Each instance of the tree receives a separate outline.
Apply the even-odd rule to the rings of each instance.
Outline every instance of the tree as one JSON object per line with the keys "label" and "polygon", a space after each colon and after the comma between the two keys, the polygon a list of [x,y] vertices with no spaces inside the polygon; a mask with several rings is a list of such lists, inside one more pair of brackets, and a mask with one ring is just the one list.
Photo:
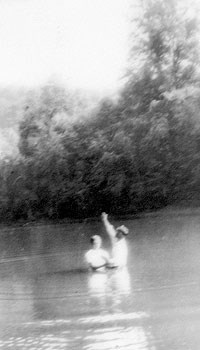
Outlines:
{"label": "tree", "polygon": [[57,135],[56,128],[57,126],[54,120],[60,114],[64,113],[67,119],[71,106],[68,102],[67,94],[64,88],[50,84],[45,86],[37,93],[31,94],[27,100],[24,109],[24,114],[19,127],[19,133],[20,137],[19,148],[22,155],[26,156],[33,156],[36,152],[41,150],[48,145],[49,141],[51,144],[51,139],[55,139],[56,133]]}
{"label": "tree", "polygon": [[139,16],[134,27],[134,33],[131,34],[132,42],[131,40],[130,58],[128,70],[128,78],[127,85],[123,92],[124,104],[137,110],[139,114],[144,113],[148,110],[153,100],[163,100],[163,93],[184,87],[193,84],[199,85],[198,63],[199,57],[198,35],[199,31],[197,18],[189,16],[189,7],[183,6],[181,0],[172,0],[168,1],[162,0],[148,0],[146,1],[139,1],[140,7]]}
{"label": "tree", "polygon": [[[197,25],[197,19],[189,15],[189,7],[182,5],[181,1],[172,0],[168,1],[162,0],[139,1],[140,5],[139,16],[134,24],[134,31],[131,35],[131,42],[130,59],[127,76],[127,82],[122,92],[120,102],[123,119],[123,125],[134,123],[134,128],[127,130],[128,134],[132,129],[132,146],[135,143],[133,161],[137,170],[136,172],[139,186],[133,181],[130,191],[136,196],[137,192],[144,205],[152,197],[155,204],[157,196],[161,196],[165,202],[174,198],[182,191],[187,190],[193,181],[192,165],[197,159],[197,150],[198,130],[196,126],[196,121],[198,114],[198,109],[193,107],[198,105],[198,93],[194,104],[194,88],[199,92],[198,54],[199,50],[198,39],[199,29]],[[187,95],[187,99],[182,98]]]}

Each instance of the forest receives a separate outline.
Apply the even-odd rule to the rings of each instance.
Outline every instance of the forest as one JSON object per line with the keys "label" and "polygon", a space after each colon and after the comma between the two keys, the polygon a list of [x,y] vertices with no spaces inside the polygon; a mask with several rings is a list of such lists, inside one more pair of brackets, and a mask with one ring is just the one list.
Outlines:
{"label": "forest", "polygon": [[115,215],[133,214],[147,210],[157,209],[184,200],[200,202],[200,112],[199,27],[198,18],[179,0],[154,0],[138,1],[138,15],[132,15],[130,39],[130,51],[123,87],[115,97],[92,98],[72,93],[59,84],[50,83],[40,88],[27,92],[26,97],[18,110],[18,139],[17,151],[10,156],[2,158],[0,162],[0,222],[8,221],[49,219],[58,220],[69,218],[81,218],[98,216],[103,210]]}

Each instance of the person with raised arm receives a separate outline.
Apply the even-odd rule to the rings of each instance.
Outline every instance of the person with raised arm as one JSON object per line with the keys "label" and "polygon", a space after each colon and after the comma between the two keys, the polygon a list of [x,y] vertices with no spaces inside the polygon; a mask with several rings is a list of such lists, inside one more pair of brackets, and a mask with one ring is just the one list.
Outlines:
{"label": "person with raised arm", "polygon": [[123,267],[127,265],[128,251],[127,243],[126,238],[129,232],[128,228],[126,226],[122,225],[116,228],[109,222],[108,218],[108,214],[107,214],[103,212],[101,216],[102,217],[102,221],[109,237],[111,242],[112,254],[112,259],[110,260],[109,267]]}

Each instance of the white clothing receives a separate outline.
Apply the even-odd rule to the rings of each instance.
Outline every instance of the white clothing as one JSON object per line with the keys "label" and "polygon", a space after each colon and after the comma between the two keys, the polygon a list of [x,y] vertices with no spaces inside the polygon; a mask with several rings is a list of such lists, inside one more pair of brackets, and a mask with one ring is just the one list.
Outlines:
{"label": "white clothing", "polygon": [[103,266],[109,261],[109,257],[108,253],[104,250],[100,248],[101,249],[90,249],[85,255],[86,260],[89,265],[94,268],[98,268]]}
{"label": "white clothing", "polygon": [[105,222],[104,222],[107,232],[111,240],[112,248],[112,264],[117,267],[121,267],[126,266],[127,262],[128,254],[128,250],[127,243],[125,237],[123,237],[120,239],[119,240],[116,236],[117,232],[112,224],[111,224],[107,221]]}
{"label": "white clothing", "polygon": [[127,262],[128,254],[128,250],[127,243],[125,238],[121,238],[120,240],[117,240],[117,237],[116,239],[113,243],[112,254],[113,260],[113,264],[120,267],[126,266]]}

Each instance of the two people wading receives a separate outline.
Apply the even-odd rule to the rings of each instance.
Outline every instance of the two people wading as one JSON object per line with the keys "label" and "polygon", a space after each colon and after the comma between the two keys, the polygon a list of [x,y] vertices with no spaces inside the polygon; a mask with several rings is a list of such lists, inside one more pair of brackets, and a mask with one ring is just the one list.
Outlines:
{"label": "two people wading", "polygon": [[87,252],[85,256],[88,266],[94,271],[102,271],[108,268],[117,268],[126,266],[127,262],[128,255],[128,251],[126,237],[129,231],[127,227],[123,225],[116,228],[109,222],[108,218],[108,214],[102,212],[101,218],[107,233],[110,239],[111,243],[111,256],[103,249],[101,247],[102,243],[102,239],[99,235],[95,235],[91,237],[90,242],[92,244],[92,248]]}

